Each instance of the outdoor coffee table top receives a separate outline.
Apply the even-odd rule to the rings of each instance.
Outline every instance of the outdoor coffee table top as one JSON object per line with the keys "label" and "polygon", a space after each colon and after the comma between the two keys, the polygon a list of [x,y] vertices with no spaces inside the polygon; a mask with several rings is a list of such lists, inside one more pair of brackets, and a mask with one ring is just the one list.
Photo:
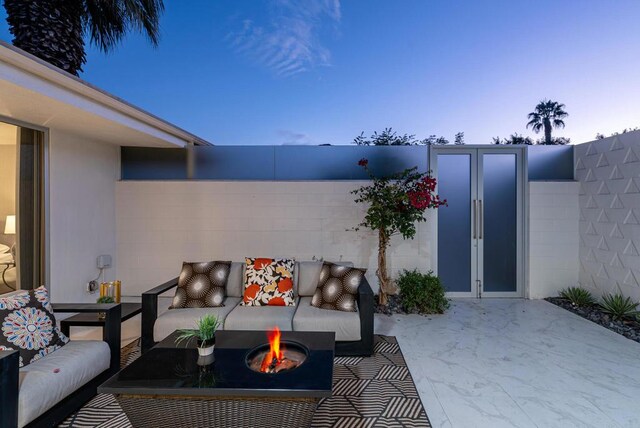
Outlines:
{"label": "outdoor coffee table top", "polygon": [[335,332],[282,332],[282,340],[296,342],[304,345],[310,352],[304,364],[292,370],[274,374],[256,373],[246,365],[247,354],[254,348],[267,342],[267,331],[217,331],[213,363],[204,367],[197,364],[198,356],[194,341],[187,345],[175,345],[176,332],[137,359],[108,380],[98,388],[98,393],[141,395],[165,395],[200,396],[279,397],[302,398],[331,396],[335,339]]}

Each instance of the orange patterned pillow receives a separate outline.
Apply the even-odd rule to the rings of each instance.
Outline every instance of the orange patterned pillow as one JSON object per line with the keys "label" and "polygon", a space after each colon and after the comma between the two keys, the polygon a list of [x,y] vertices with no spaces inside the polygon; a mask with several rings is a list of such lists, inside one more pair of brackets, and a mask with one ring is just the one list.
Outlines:
{"label": "orange patterned pillow", "polygon": [[241,306],[295,306],[295,301],[293,289],[293,276],[295,261],[291,259],[251,258],[245,258],[246,263],[243,300]]}

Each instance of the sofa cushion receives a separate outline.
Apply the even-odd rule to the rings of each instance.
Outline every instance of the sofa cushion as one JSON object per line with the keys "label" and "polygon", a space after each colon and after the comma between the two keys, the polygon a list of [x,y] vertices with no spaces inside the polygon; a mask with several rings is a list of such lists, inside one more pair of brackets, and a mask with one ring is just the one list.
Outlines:
{"label": "sofa cushion", "polygon": [[226,297],[221,307],[203,308],[195,308],[173,309],[165,312],[158,316],[154,325],[154,341],[158,342],[162,340],[178,329],[190,329],[195,328],[196,322],[203,316],[207,314],[212,314],[217,316],[222,326],[224,326],[228,315],[240,301],[240,298],[234,297]]}
{"label": "sofa cushion", "polygon": [[360,322],[360,318],[358,312],[349,312],[330,310],[318,308],[311,305],[312,297],[301,297],[298,307],[293,319],[293,329],[296,331],[327,331],[336,333],[336,341],[357,341],[361,339]]}
{"label": "sofa cushion", "polygon": [[25,366],[60,348],[68,342],[68,338],[62,334],[57,325],[53,310],[50,304],[48,290],[43,286],[33,290],[24,291],[0,297],[0,350],[18,350],[20,354],[20,367]]}
{"label": "sofa cushion", "polygon": [[352,312],[356,311],[356,300],[358,289],[367,269],[354,268],[327,262],[324,262],[321,271],[318,286],[312,298],[311,304],[315,307],[325,309]]}
{"label": "sofa cushion", "polygon": [[291,306],[295,305],[293,286],[295,265],[295,261],[291,259],[251,258],[245,258],[245,275],[243,301],[240,305],[247,306]]}
{"label": "sofa cushion", "polygon": [[20,369],[20,381],[18,403],[18,426],[22,427],[36,418],[73,392],[109,368],[110,362],[110,350],[106,342],[100,341],[85,341],[79,340],[70,342],[60,349]]}
{"label": "sofa cushion", "polygon": [[243,295],[243,288],[244,268],[245,264],[242,262],[232,262],[229,275],[227,282],[226,289],[226,295],[230,297],[237,297],[241,298]]}
{"label": "sofa cushion", "polygon": [[226,291],[225,289],[230,269],[231,261],[212,261],[210,262],[184,262],[182,268],[179,278],[174,298],[170,309],[185,308],[217,307],[222,306]]}
{"label": "sofa cushion", "polygon": [[297,307],[293,306],[245,306],[239,305],[230,312],[225,321],[224,330],[269,330],[276,326],[285,331],[292,331],[292,320]]}

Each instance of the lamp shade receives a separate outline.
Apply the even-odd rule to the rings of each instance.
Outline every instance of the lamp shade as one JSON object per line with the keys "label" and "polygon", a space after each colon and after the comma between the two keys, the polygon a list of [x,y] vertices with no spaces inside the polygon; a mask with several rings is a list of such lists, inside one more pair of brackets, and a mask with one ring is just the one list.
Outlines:
{"label": "lamp shade", "polygon": [[16,216],[14,215],[7,215],[6,218],[4,232],[7,235],[16,233]]}

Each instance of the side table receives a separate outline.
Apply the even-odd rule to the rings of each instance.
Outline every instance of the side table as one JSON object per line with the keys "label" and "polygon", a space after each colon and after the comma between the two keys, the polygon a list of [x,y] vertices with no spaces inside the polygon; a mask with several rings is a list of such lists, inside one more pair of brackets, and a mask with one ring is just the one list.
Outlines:
{"label": "side table", "polygon": [[[62,333],[68,337],[70,332],[70,327],[75,326],[92,326],[103,327],[105,323],[105,320],[99,318],[97,313],[80,313],[60,321],[61,329]],[[121,303],[121,322],[123,322],[142,312],[142,307],[140,303]]]}

